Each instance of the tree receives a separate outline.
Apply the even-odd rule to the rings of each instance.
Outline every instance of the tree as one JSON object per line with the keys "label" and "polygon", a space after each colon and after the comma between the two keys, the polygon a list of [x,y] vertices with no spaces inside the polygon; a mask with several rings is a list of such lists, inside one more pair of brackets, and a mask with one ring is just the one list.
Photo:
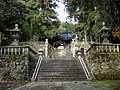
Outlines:
{"label": "tree", "polygon": [[81,27],[81,28],[85,27],[84,28],[87,32],[87,34],[89,34],[93,36],[95,36],[96,39],[99,35],[99,31],[102,26],[102,22],[106,22],[107,26],[108,26],[112,28],[117,25],[118,27],[120,23],[120,1],[118,0],[106,0],[108,1],[102,0],[75,0],[77,1],[71,0],[64,0],[66,5],[67,11],[69,12],[69,16],[70,18],[74,18],[78,23]]}
{"label": "tree", "polygon": [[[19,29],[20,27],[24,35],[28,37],[31,38],[34,36],[36,36],[36,38],[40,36],[43,36],[49,34],[49,32],[54,32],[59,26],[60,21],[58,20],[56,12],[54,10],[57,6],[57,4],[55,2],[58,0],[0,0],[0,30],[2,33],[6,33],[7,32],[3,32],[7,29],[5,28],[12,29],[13,29],[15,24],[19,24]],[[21,37],[24,39],[26,38]]]}
{"label": "tree", "polygon": [[112,33],[114,37],[118,38],[119,40],[120,38],[120,26],[116,26],[118,27],[114,28]]}
{"label": "tree", "polygon": [[0,33],[1,31],[3,35],[4,34],[2,37],[2,41],[6,41],[3,43],[7,44],[9,44],[7,43],[11,40],[8,40],[12,38],[7,38],[10,36],[5,34],[8,34],[5,32],[7,28],[9,29],[13,29],[16,23],[19,24],[20,27],[23,23],[25,19],[25,15],[26,11],[25,5],[18,0],[0,0]]}
{"label": "tree", "polygon": [[41,36],[39,35],[44,36],[52,32],[54,32],[54,30],[56,30],[59,26],[60,21],[58,19],[55,10],[54,12],[54,8],[58,5],[54,2],[56,1],[50,0],[27,0],[29,1],[24,1],[24,3],[25,3],[28,10],[28,13],[26,15],[26,21],[23,25],[23,27],[24,33],[30,37],[33,37],[33,35],[38,37]]}
{"label": "tree", "polygon": [[17,23],[21,25],[23,23],[25,16],[25,5],[24,5],[20,2],[17,0],[0,0],[0,30],[2,31],[6,29],[7,28],[13,28],[16,22]]}

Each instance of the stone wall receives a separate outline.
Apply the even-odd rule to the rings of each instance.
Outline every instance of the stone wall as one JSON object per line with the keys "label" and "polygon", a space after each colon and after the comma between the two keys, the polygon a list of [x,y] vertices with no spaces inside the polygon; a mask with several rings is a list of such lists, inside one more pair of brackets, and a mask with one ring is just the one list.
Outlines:
{"label": "stone wall", "polygon": [[88,65],[92,75],[95,77],[93,78],[100,79],[120,79],[120,55],[118,54],[114,54],[110,53],[112,54],[97,54],[92,57],[92,60],[94,61],[89,61],[89,64]]}
{"label": "stone wall", "polygon": [[86,62],[91,74],[95,80],[96,79],[102,80],[105,79],[120,79],[120,54],[119,52],[115,53],[116,52],[106,53],[108,52],[103,53],[97,52],[99,53],[95,52],[97,53],[92,54],[88,57],[86,58]]}
{"label": "stone wall", "polygon": [[35,63],[32,58],[28,55],[1,55],[0,58],[0,81],[4,80],[6,81],[10,80],[8,81],[17,80],[15,81],[22,80],[30,80],[31,75],[34,68],[32,67],[36,66],[33,64]]}

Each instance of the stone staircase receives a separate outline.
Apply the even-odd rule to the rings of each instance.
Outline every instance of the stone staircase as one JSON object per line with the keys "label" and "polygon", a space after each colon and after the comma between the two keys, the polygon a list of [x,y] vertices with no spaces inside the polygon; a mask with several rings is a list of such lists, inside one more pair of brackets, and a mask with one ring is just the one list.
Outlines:
{"label": "stone staircase", "polygon": [[86,80],[86,77],[84,72],[81,66],[79,61],[73,58],[68,58],[70,59],[66,58],[68,59],[62,58],[52,58],[54,59],[44,60],[43,61],[41,65],[41,69],[40,67],[39,73],[37,79],[39,81],[48,81],[46,82],[51,81],[49,82],[55,81],[53,82],[66,81],[64,82],[69,81],[77,81]]}

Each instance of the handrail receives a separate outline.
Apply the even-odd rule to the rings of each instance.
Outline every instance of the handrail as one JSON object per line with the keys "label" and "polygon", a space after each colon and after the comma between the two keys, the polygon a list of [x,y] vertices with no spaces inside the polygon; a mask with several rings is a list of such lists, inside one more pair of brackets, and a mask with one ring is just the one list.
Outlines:
{"label": "handrail", "polygon": [[59,50],[48,43],[48,56],[50,57],[54,57],[56,52],[57,51]]}
{"label": "handrail", "polygon": [[43,59],[42,60],[42,56],[39,56],[39,58],[34,71],[33,75],[31,79],[31,81],[35,81],[37,77],[38,73],[39,70]]}
{"label": "handrail", "polygon": [[48,47],[49,49],[56,50],[56,48],[55,48],[51,45],[48,43]]}
{"label": "handrail", "polygon": [[91,80],[91,77],[86,65],[82,57],[80,56],[78,56],[78,58],[81,64],[86,76],[88,80]]}
{"label": "handrail", "polygon": [[37,54],[37,52],[33,49],[30,47],[29,46],[29,51],[35,54],[36,56]]}

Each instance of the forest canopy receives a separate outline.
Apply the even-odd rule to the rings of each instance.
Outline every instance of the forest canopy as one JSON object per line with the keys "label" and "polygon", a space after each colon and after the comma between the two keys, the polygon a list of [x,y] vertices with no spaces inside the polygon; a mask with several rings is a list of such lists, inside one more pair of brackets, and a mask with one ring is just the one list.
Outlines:
{"label": "forest canopy", "polygon": [[119,38],[119,34],[120,34],[118,30],[115,29],[118,29],[120,26],[120,0],[75,0],[77,1],[71,0],[64,0],[65,2],[66,7],[69,14],[69,16],[71,19],[74,18],[76,22],[77,21],[79,26],[81,26],[81,28],[85,27],[85,31],[86,29],[88,35],[92,35],[94,39],[98,37],[99,36],[98,34],[102,26],[102,22],[105,22],[107,27],[110,28],[112,28],[113,31],[110,32],[113,32],[114,30],[113,37],[115,37]]}
{"label": "forest canopy", "polygon": [[28,38],[32,39],[33,36],[36,36],[37,39],[40,35],[44,35],[48,34],[48,31],[51,32],[56,30],[59,26],[60,22],[55,11],[54,10],[57,6],[56,1],[58,0],[0,0],[0,30],[3,34],[5,32],[7,28],[9,29],[13,29],[15,24],[17,23],[21,29],[23,33],[23,35],[27,36]]}
{"label": "forest canopy", "polygon": [[[23,33],[22,34],[22,40],[32,40],[35,35],[36,40],[40,40],[38,39],[42,36],[47,36],[51,37],[54,36],[55,33],[60,31],[61,25],[64,26],[65,29],[68,30],[74,34],[76,33],[80,33],[82,36],[84,33],[84,29],[87,33],[87,36],[91,36],[93,40],[95,40],[99,38],[99,32],[102,27],[102,22],[105,22],[107,27],[112,29],[111,34],[113,41],[117,39],[117,43],[119,43],[120,35],[120,28],[119,30],[120,24],[120,1],[118,0],[72,0],[61,0],[64,2],[65,6],[66,9],[69,15],[69,19],[71,19],[71,21],[74,17],[75,22],[77,22],[78,23],[74,24],[67,22],[60,22],[60,21],[57,17],[57,12],[55,12],[55,10],[58,6],[56,2],[62,1],[60,0],[0,0],[0,31],[5,38],[2,38],[2,41],[4,41],[8,40],[8,36],[4,34],[6,34],[6,29],[13,29],[15,24],[17,23],[21,29]],[[1,38],[1,34],[0,36]]]}

